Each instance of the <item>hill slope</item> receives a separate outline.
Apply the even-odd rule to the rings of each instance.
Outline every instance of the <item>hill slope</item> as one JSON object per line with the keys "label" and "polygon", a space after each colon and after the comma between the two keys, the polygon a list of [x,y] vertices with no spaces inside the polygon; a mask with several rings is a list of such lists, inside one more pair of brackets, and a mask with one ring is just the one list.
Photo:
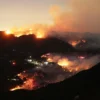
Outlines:
{"label": "hill slope", "polygon": [[34,100],[46,100],[51,99],[51,100],[55,98],[55,99],[66,100],[99,100],[100,98],[100,81],[99,83],[100,79],[99,77],[100,75],[100,63],[98,64],[89,70],[81,72],[71,78],[68,79],[62,82],[54,84],[49,85],[46,87],[33,91],[28,91],[20,90],[12,92],[7,93],[7,95],[5,92],[5,95],[11,99],[13,99],[13,97],[18,99],[23,98],[28,98],[26,99],[34,98]]}

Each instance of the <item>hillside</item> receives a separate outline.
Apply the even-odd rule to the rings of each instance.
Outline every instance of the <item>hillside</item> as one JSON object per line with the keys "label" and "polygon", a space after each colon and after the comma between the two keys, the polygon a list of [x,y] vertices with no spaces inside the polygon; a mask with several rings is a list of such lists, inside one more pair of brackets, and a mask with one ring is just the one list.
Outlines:
{"label": "hillside", "polygon": [[[34,98],[34,100],[46,100],[51,99],[51,100],[55,98],[55,99],[66,100],[99,100],[100,98],[100,77],[99,79],[100,73],[100,63],[98,64],[89,70],[81,72],[74,76],[62,82],[54,84],[49,85],[46,87],[33,91],[28,91],[20,90],[12,92],[6,93],[5,92],[5,96],[11,99],[13,99],[13,97],[19,99],[24,98],[31,99],[29,98]],[[2,96],[4,97],[3,94]]]}

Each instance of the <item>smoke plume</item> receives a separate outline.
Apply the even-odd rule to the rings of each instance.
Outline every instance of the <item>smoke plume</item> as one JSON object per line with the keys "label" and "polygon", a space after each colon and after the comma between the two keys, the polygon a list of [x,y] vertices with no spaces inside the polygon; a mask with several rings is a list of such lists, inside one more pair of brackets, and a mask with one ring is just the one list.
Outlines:
{"label": "smoke plume", "polygon": [[[100,8],[99,3],[100,5],[100,0],[71,0],[66,4],[66,8],[65,8],[61,10],[60,7],[52,7],[52,12],[53,12],[52,14],[55,26],[54,26],[56,30],[61,31],[61,29],[64,33],[64,31],[79,32],[85,32],[100,33],[100,27],[99,29],[100,23]],[[58,8],[60,9],[57,9]]]}
{"label": "smoke plume", "polygon": [[[78,48],[79,49],[98,49],[98,48],[100,49],[100,30],[99,25],[100,27],[100,8],[99,3],[100,5],[100,0],[69,0],[69,2],[66,2],[66,7],[63,8],[58,5],[56,5],[52,6],[49,10],[49,12],[52,18],[52,24],[50,25],[36,24],[29,26],[31,27],[16,29],[18,28],[15,28],[10,31],[8,29],[7,34],[12,33],[16,35],[16,36],[20,36],[24,34],[26,35],[31,34],[35,34],[37,38],[45,38],[49,36],[54,36],[59,37],[70,43],[73,46]],[[83,41],[85,40],[86,42]],[[85,45],[82,44],[84,43]],[[63,0],[62,1],[63,3]],[[81,44],[83,45],[80,45]]]}

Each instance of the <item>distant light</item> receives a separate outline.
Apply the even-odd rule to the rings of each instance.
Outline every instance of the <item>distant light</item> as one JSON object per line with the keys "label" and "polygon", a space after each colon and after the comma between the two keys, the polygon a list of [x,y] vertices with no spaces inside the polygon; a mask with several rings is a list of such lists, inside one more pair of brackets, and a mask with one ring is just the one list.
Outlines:
{"label": "distant light", "polygon": [[48,65],[48,62],[44,62],[45,65]]}
{"label": "distant light", "polygon": [[11,32],[12,31],[8,30],[5,32],[7,35],[11,34]]}
{"label": "distant light", "polygon": [[80,59],[85,59],[85,57],[83,56],[79,56]]}
{"label": "distant light", "polygon": [[40,31],[38,31],[36,35],[36,38],[40,38],[40,39],[45,37],[44,34],[44,32]]}
{"label": "distant light", "polygon": [[14,48],[13,51],[16,51]]}
{"label": "distant light", "polygon": [[16,86],[15,88],[10,89],[10,91],[14,91],[22,88],[20,86]]}
{"label": "distant light", "polygon": [[27,71],[22,71],[25,73]]}
{"label": "distant light", "polygon": [[17,81],[17,79],[13,78],[15,79],[10,79],[13,81]]}
{"label": "distant light", "polygon": [[12,65],[14,65],[15,67],[16,63],[15,60],[14,62],[13,60]]}
{"label": "distant light", "polygon": [[31,62],[32,62],[32,59],[29,59],[26,61]]}
{"label": "distant light", "polygon": [[29,56],[29,58],[32,58],[32,56]]}

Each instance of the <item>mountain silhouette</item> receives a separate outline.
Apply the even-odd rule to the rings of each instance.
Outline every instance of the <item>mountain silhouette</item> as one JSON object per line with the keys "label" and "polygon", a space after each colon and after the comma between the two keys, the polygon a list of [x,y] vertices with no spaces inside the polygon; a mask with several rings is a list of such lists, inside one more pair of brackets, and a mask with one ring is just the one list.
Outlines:
{"label": "mountain silhouette", "polygon": [[38,56],[42,56],[40,55],[46,53],[51,52],[64,52],[73,51],[74,49],[69,43],[65,42],[64,41],[57,38],[51,37],[46,38],[42,39],[38,39],[34,36],[36,35],[24,35],[17,38],[18,37],[14,37],[14,35],[5,35],[5,33],[4,32],[0,32],[0,38],[1,36],[0,41],[1,41],[0,43],[0,47],[2,50],[2,52],[7,52],[12,53],[13,48],[14,49],[19,52],[19,51],[24,52],[32,52],[32,54]]}

